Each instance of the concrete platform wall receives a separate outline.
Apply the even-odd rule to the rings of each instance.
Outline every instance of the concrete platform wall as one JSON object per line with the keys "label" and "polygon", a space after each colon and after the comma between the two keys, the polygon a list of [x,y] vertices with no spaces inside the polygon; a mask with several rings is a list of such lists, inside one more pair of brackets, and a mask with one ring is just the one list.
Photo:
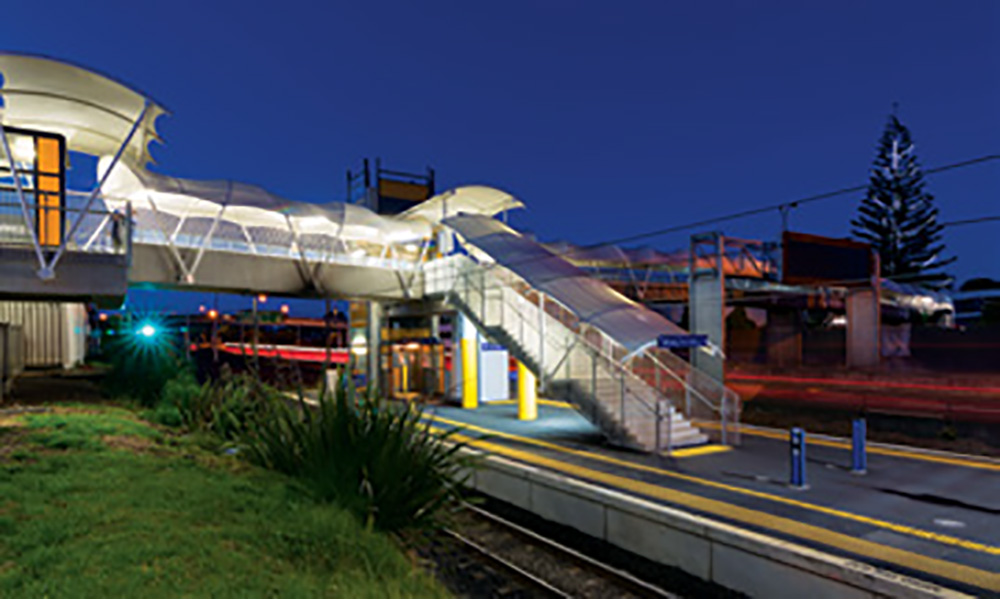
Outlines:
{"label": "concrete platform wall", "polygon": [[494,456],[482,456],[479,469],[471,473],[468,484],[483,494],[508,502],[548,520],[562,524],[657,562],[678,568],[693,575],[754,597],[829,599],[892,597],[915,598],[968,597],[949,589],[736,527]]}

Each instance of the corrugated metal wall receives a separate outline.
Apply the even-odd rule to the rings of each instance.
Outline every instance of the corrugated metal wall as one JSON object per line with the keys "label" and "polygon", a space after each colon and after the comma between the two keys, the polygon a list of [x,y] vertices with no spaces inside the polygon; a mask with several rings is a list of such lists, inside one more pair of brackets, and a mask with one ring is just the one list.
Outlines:
{"label": "corrugated metal wall", "polygon": [[84,304],[47,302],[8,301],[0,303],[0,323],[19,325],[23,328],[24,342],[24,362],[26,367],[53,367],[60,366],[68,369],[83,362],[85,357],[87,342],[88,326],[86,310]]}

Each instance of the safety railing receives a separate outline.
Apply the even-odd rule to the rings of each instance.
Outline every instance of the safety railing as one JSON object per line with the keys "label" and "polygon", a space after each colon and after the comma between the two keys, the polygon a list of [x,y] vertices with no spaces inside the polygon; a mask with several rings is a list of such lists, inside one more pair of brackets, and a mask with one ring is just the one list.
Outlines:
{"label": "safety railing", "polygon": [[273,226],[246,226],[223,218],[197,217],[183,218],[146,208],[135,209],[134,243],[199,251],[228,252],[307,261],[311,263],[332,263],[415,272],[419,268],[421,253],[387,243],[382,244],[342,240],[336,234],[336,225],[331,223],[331,234],[300,234],[292,230],[291,224],[284,228]]}
{"label": "safety railing", "polygon": [[738,443],[739,396],[666,350],[649,349],[633,356],[622,346],[601,330],[581,320],[566,306],[536,290],[512,272],[496,265],[483,266],[464,256],[452,256],[429,264],[425,271],[426,293],[450,293],[473,311],[485,326],[498,326],[527,352],[539,368],[543,385],[557,379],[578,382],[595,397],[617,394],[618,421],[647,444],[655,443],[656,448],[673,446],[671,421],[674,410],[688,418],[711,423],[706,433],[727,443]]}
{"label": "safety railing", "polygon": [[104,254],[127,254],[132,224],[124,211],[117,213],[97,203],[88,208],[82,198],[67,196],[64,206],[37,202],[34,190],[23,190],[24,204],[18,192],[7,189],[0,189],[0,244],[9,247],[34,247],[36,242],[44,252],[55,251],[65,243],[65,251]]}

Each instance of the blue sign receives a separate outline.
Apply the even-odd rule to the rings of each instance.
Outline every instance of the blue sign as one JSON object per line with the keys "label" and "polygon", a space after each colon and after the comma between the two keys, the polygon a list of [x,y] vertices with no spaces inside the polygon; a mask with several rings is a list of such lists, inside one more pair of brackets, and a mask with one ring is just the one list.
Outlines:
{"label": "blue sign", "polygon": [[506,349],[504,346],[498,344],[487,342],[483,342],[481,345],[481,351],[502,351]]}
{"label": "blue sign", "polygon": [[657,340],[657,344],[658,348],[675,349],[700,347],[708,345],[708,335],[702,334],[691,334],[687,335],[660,335]]}

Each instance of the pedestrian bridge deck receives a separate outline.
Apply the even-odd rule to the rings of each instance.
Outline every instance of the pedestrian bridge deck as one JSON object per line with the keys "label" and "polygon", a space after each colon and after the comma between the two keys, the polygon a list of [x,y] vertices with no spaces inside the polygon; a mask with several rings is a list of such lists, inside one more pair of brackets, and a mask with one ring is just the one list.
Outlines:
{"label": "pedestrian bridge deck", "polygon": [[987,595],[1000,593],[1000,482],[1000,461],[885,446],[869,446],[867,475],[851,474],[850,441],[813,437],[808,442],[807,490],[789,488],[789,445],[782,435],[769,430],[744,427],[741,447],[711,446],[676,452],[670,457],[627,452],[603,445],[601,434],[575,411],[555,401],[540,405],[538,421],[518,422],[516,404],[486,404],[473,411],[444,405],[428,409],[426,418],[437,429],[463,428],[461,435],[473,447],[504,458],[774,537],[953,589]]}

